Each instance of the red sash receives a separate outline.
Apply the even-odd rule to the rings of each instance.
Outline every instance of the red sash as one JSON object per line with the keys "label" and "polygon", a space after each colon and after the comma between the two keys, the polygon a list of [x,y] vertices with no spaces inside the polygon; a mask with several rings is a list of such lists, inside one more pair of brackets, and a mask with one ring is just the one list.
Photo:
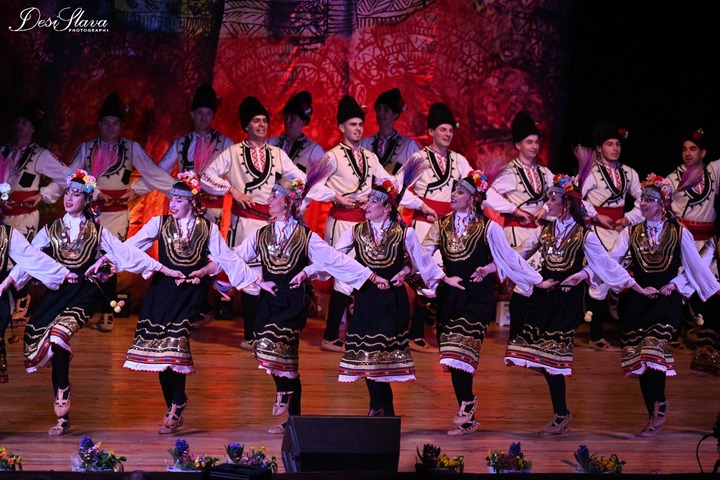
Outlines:
{"label": "red sash", "polygon": [[266,221],[270,219],[269,209],[269,205],[265,205],[256,203],[250,208],[245,208],[239,205],[237,202],[233,201],[231,211],[234,216],[258,220]]}
{"label": "red sash", "polygon": [[535,228],[539,226],[535,221],[529,221],[525,223],[520,223],[520,218],[514,215],[510,214],[500,214],[501,222],[502,227],[510,227],[531,228]]}
{"label": "red sash", "polygon": [[358,223],[363,221],[366,219],[365,214],[365,210],[362,208],[349,208],[338,206],[333,204],[328,215],[336,220],[352,222]]}
{"label": "red sash", "polygon": [[595,206],[596,213],[601,215],[605,215],[609,217],[614,221],[621,220],[624,216],[624,207],[605,207]]}
{"label": "red sash", "polygon": [[[450,202],[441,201],[433,200],[426,198],[422,198],[422,200],[426,205],[434,210],[440,218],[452,213],[452,210]],[[413,219],[415,220],[422,221],[428,223],[433,223],[419,210],[413,210]]]}
{"label": "red sash", "polygon": [[99,202],[99,208],[102,213],[122,212],[128,210],[128,203],[126,199],[121,199],[122,196],[127,194],[128,190],[127,189],[117,190],[111,190],[103,189],[100,191],[111,199],[103,203],[104,202]]}
{"label": "red sash", "polygon": [[678,218],[678,221],[686,228],[691,232],[695,240],[702,241],[710,239],[713,235],[715,230],[715,226],[714,222],[702,222],[687,220],[682,218]]}
{"label": "red sash", "polygon": [[214,195],[206,193],[199,193],[199,199],[200,203],[206,208],[223,209],[224,199],[222,195]]}
{"label": "red sash", "polygon": [[25,204],[25,200],[39,193],[39,191],[12,191],[10,197],[10,206],[4,206],[3,210],[3,214],[8,215],[15,215],[28,214],[37,211],[38,207]]}

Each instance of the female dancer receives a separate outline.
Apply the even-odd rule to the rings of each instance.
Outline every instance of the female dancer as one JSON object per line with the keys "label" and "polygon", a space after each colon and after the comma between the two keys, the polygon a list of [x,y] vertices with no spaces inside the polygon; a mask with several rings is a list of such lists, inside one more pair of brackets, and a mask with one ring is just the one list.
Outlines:
{"label": "female dancer", "polygon": [[565,376],[572,374],[573,342],[575,331],[583,315],[583,299],[586,291],[585,282],[601,280],[617,293],[630,287],[641,295],[657,294],[655,289],[643,289],[630,277],[627,271],[610,258],[596,235],[585,227],[585,220],[581,211],[580,188],[575,182],[575,178],[561,174],[556,174],[548,191],[546,204],[548,216],[554,220],[537,229],[524,241],[519,250],[521,256],[528,258],[539,250],[541,255],[541,274],[545,280],[533,290],[530,313],[520,334],[509,342],[505,357],[505,364],[522,366],[538,371],[544,375],[549,388],[554,414],[553,418],[540,429],[539,436],[564,434],[574,415],[567,409]]}
{"label": "female dancer", "polygon": [[70,389],[69,374],[72,350],[69,344],[71,338],[86,325],[95,312],[100,296],[100,288],[95,278],[89,277],[95,274],[100,266],[110,260],[115,264],[117,270],[125,270],[149,276],[154,270],[183,277],[179,272],[173,272],[142,252],[126,246],[107,230],[99,226],[92,206],[98,192],[95,179],[83,170],[76,170],[67,176],[63,202],[67,214],[42,228],[33,239],[32,245],[49,253],[54,260],[79,276],[76,283],[65,283],[57,290],[47,292],[27,323],[24,336],[24,354],[26,371],[32,373],[51,363],[53,388],[55,393],[54,409],[57,416],[57,424],[47,432],[52,436],[62,435],[69,429]]}
{"label": "female dancer", "polygon": [[[9,383],[5,342],[5,332],[11,320],[11,301],[10,294],[5,292],[13,285],[20,289],[32,275],[51,289],[57,289],[65,281],[77,281],[77,275],[55,262],[46,255],[32,247],[24,236],[11,227],[0,220],[0,383]],[[6,183],[0,183],[0,215],[2,211],[1,206],[10,199],[11,187]],[[16,265],[9,273],[7,267],[10,259]],[[21,271],[21,266],[25,268],[25,272]]]}
{"label": "female dancer", "polygon": [[157,239],[159,261],[164,265],[180,271],[187,280],[179,282],[165,275],[155,275],[146,294],[140,311],[133,344],[127,352],[124,367],[134,370],[158,372],[163,395],[168,408],[158,434],[174,433],[183,423],[183,414],[187,401],[185,390],[186,374],[195,372],[189,341],[195,323],[201,318],[203,301],[208,290],[200,284],[201,277],[215,273],[216,264],[208,259],[208,253],[223,267],[232,283],[240,289],[255,282],[267,288],[248,267],[234,256],[223,240],[216,225],[203,217],[198,198],[201,188],[198,177],[191,171],[180,173],[170,192],[169,215],[153,217],[125,243],[146,251]]}
{"label": "female dancer", "polygon": [[[323,163],[311,167],[308,173],[306,186],[299,181],[275,183],[268,199],[269,212],[274,220],[251,236],[235,249],[235,253],[245,261],[258,257],[261,261],[264,279],[273,281],[277,287],[274,295],[264,292],[260,295],[255,327],[255,351],[260,367],[273,377],[276,388],[276,398],[272,412],[274,416],[288,415],[300,415],[302,387],[298,370],[299,363],[298,348],[300,334],[306,323],[310,303],[312,299],[309,279],[318,278],[324,279],[329,274],[355,288],[360,288],[369,281],[383,288],[388,286],[387,282],[354,260],[341,254],[300,222],[300,210],[303,198],[316,182],[327,175],[327,166]],[[286,422],[267,429],[268,433],[279,434],[286,430]]]}
{"label": "female dancer", "polygon": [[518,289],[525,291],[542,280],[540,275],[509,246],[501,226],[483,215],[481,208],[489,182],[482,170],[471,171],[455,186],[451,198],[452,213],[436,221],[423,241],[423,249],[430,255],[439,249],[447,275],[456,275],[468,282],[464,291],[444,286],[438,290],[438,313],[440,353],[440,363],[445,371],[450,373],[457,402],[460,408],[453,420],[455,427],[446,433],[453,436],[469,434],[477,430],[479,425],[474,416],[479,401],[473,392],[473,380],[478,364],[480,352],[488,324],[494,313],[493,287],[495,271],[502,281],[508,276],[516,282]]}
{"label": "female dancer", "polygon": [[670,210],[670,203],[673,190],[669,181],[651,172],[641,186],[640,210],[646,221],[623,230],[611,252],[613,258],[620,259],[630,255],[630,271],[639,284],[659,289],[660,295],[648,299],[633,291],[626,292],[620,299],[619,312],[623,325],[621,365],[627,377],[639,377],[641,389],[650,420],[638,435],[642,437],[654,437],[662,428],[667,418],[669,406],[665,393],[666,377],[676,375],[672,353],[668,350],[668,345],[679,325],[682,315],[682,296],[689,298],[694,290],[703,302],[720,290],[720,285],[697,251],[692,235],[676,221]]}
{"label": "female dancer", "polygon": [[[365,379],[370,398],[369,416],[395,416],[391,382],[415,381],[415,370],[409,347],[409,300],[403,280],[411,270],[407,260],[419,272],[426,284],[434,288],[440,281],[461,290],[460,277],[447,277],[430,256],[424,254],[414,229],[406,226],[400,220],[397,209],[404,190],[398,192],[392,181],[385,179],[374,181],[365,209],[366,220],[343,233],[335,247],[343,253],[354,249],[358,262],[369,267],[378,275],[390,279],[390,289],[367,285],[356,292],[353,318],[348,327],[346,349],[339,366],[339,382],[352,382],[361,378]],[[417,165],[408,161],[404,167],[404,185],[413,185],[412,177],[420,173]]]}

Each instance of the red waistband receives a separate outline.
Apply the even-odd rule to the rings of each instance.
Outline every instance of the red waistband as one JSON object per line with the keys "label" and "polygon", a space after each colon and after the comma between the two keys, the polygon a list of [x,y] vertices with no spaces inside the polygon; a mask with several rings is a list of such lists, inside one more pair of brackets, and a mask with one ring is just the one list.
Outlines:
{"label": "red waistband", "polygon": [[678,221],[686,228],[691,232],[695,240],[703,241],[712,238],[715,231],[715,222],[702,222],[687,220],[682,218],[678,218]]}
{"label": "red waistband", "polygon": [[[452,213],[451,202],[439,201],[426,198],[421,199],[426,205],[434,210],[437,214],[438,218],[440,218]],[[413,219],[429,223],[433,223],[419,210],[414,210],[413,215]]]}
{"label": "red waistband", "polygon": [[270,219],[269,209],[269,205],[260,204],[256,203],[250,208],[245,208],[241,206],[236,202],[233,201],[231,210],[232,214],[238,217],[248,218],[258,220],[262,220],[266,221]]}
{"label": "red waistband", "polygon": [[128,189],[111,190],[102,188],[101,193],[111,198],[110,200],[103,202],[99,202],[99,210],[104,213],[110,213],[127,211],[128,207],[128,203],[126,199],[120,198],[128,192]]}
{"label": "red waistband", "polygon": [[624,207],[605,207],[595,206],[595,211],[596,209],[597,214],[605,215],[609,217],[614,221],[621,220],[624,216]]}
{"label": "red waistband", "polygon": [[8,215],[18,215],[31,213],[37,211],[38,207],[25,204],[25,200],[39,193],[39,191],[29,190],[31,191],[17,191],[11,192],[9,204],[3,207],[3,214]]}
{"label": "red waistband", "polygon": [[535,221],[529,221],[525,223],[520,223],[520,218],[511,214],[501,214],[500,217],[502,220],[501,226],[506,227],[510,227],[531,228],[535,228],[539,226]]}
{"label": "red waistband", "polygon": [[220,196],[211,194],[201,193],[199,196],[199,200],[202,205],[206,208],[222,209],[224,205],[224,198],[221,194]]}
{"label": "red waistband", "polygon": [[362,208],[347,208],[334,205],[330,208],[329,216],[336,220],[352,222],[358,223],[365,220],[365,210]]}

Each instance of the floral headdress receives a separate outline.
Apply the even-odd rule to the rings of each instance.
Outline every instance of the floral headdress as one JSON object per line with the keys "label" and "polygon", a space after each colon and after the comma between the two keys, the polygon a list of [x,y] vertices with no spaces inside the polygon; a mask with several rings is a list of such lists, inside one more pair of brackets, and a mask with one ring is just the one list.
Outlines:
{"label": "floral headdress", "polygon": [[197,195],[203,190],[199,178],[194,171],[185,171],[187,172],[182,172],[177,175],[177,179],[170,191],[170,195],[174,195],[192,198]]}
{"label": "floral headdress", "polygon": [[305,193],[305,185],[303,181],[299,179],[291,181],[279,181],[273,185],[272,190],[273,191],[289,199],[292,203],[297,204],[301,203]]}
{"label": "floral headdress", "polygon": [[485,174],[482,170],[472,170],[467,175],[467,176],[460,180],[459,185],[462,187],[474,196],[481,195],[487,191],[489,185],[487,176]]}
{"label": "floral headdress", "polygon": [[385,178],[374,178],[373,181],[372,189],[369,194],[369,198],[374,199],[382,203],[389,203],[396,207],[398,204],[398,190],[396,184],[392,180]]}
{"label": "floral headdress", "polygon": [[554,175],[552,185],[548,187],[548,195],[569,195],[580,196],[579,188],[576,183],[576,177],[561,173],[559,173]]}
{"label": "floral headdress", "polygon": [[641,184],[642,196],[647,196],[660,203],[666,204],[670,202],[673,194],[673,188],[670,182],[665,178],[654,173],[649,173],[645,180]]}
{"label": "floral headdress", "polygon": [[99,193],[97,186],[97,182],[96,178],[83,169],[78,169],[66,175],[66,188],[76,191],[85,193],[89,197],[94,200],[96,199]]}

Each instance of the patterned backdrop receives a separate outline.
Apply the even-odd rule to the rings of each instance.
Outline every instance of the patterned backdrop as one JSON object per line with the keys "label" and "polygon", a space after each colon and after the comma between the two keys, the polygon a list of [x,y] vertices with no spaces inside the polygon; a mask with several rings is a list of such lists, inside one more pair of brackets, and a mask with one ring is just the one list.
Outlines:
{"label": "patterned backdrop", "polygon": [[[565,109],[570,0],[226,0],[122,0],[94,2],[71,0],[5,0],[1,8],[7,27],[0,29],[0,62],[7,67],[0,77],[0,109],[4,130],[8,132],[14,111],[24,100],[41,99],[49,117],[38,138],[67,163],[80,143],[97,135],[97,112],[106,95],[114,89],[130,107],[123,134],[142,143],[157,162],[173,139],[190,129],[189,108],[193,91],[202,82],[211,81],[222,100],[214,126],[238,142],[244,138],[236,115],[239,102],[247,95],[257,96],[271,112],[271,135],[282,130],[280,111],[290,95],[307,88],[313,95],[314,114],[306,133],[328,149],[340,139],[335,117],[338,98],[349,93],[368,106],[366,134],[376,131],[372,105],[379,92],[398,86],[409,106],[397,123],[399,130],[427,144],[426,115],[429,105],[439,100],[448,104],[461,124],[452,145],[476,165],[486,157],[510,154],[510,123],[517,110],[526,109],[543,124],[548,135],[541,156],[546,164],[557,149]],[[138,202],[133,211],[133,229],[164,208],[163,197],[155,193]],[[79,25],[56,20],[79,10],[83,21],[107,20],[106,32],[70,31]],[[50,26],[36,25],[21,32],[21,13],[32,6]]]}

